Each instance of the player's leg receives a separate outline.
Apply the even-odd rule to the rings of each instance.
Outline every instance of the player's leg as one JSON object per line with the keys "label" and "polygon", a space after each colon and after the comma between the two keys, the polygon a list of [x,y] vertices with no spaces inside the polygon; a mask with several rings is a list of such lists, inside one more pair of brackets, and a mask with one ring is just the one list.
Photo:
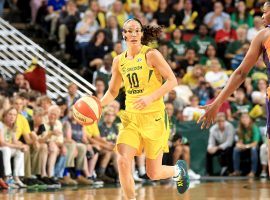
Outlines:
{"label": "player's leg", "polygon": [[137,151],[136,149],[128,145],[119,143],[117,146],[117,159],[119,174],[120,183],[122,188],[124,192],[125,197],[128,199],[135,199],[135,185],[134,180],[132,174],[132,163],[134,159],[135,155]]}
{"label": "player's leg", "polygon": [[[268,138],[268,165],[269,175],[270,173],[270,138]],[[269,137],[270,137],[270,136],[269,135]]]}

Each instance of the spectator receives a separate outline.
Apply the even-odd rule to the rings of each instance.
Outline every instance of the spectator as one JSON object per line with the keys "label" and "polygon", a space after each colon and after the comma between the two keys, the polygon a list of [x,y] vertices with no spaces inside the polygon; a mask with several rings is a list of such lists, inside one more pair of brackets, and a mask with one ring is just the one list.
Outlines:
{"label": "spectator", "polygon": [[232,27],[236,29],[237,28],[242,25],[246,27],[246,28],[250,28],[253,27],[253,18],[250,14],[246,7],[246,5],[244,1],[239,1],[237,4],[237,8],[236,12],[232,13],[231,16],[232,23]]}
{"label": "spectator", "polygon": [[105,90],[107,90],[111,76],[111,70],[113,59],[111,55],[112,54],[106,54],[104,57],[103,65],[100,68],[94,72],[93,77],[93,83],[95,82],[97,78],[102,78],[104,80],[105,84]]}
{"label": "spectator", "polygon": [[248,100],[246,96],[245,92],[243,88],[238,88],[234,93],[234,98],[232,102],[231,101],[232,115],[235,119],[239,119],[241,114],[243,113],[247,113],[252,110],[252,105]]}
{"label": "spectator", "polygon": [[223,29],[224,22],[225,20],[230,18],[230,17],[227,13],[223,12],[223,6],[221,2],[217,1],[214,4],[214,11],[212,11],[206,14],[206,16],[204,18],[204,22],[211,30],[211,32],[215,32],[221,29]]}
{"label": "spectator", "polygon": [[114,59],[117,55],[119,55],[123,52],[122,43],[121,41],[118,41],[114,43],[113,52],[112,50],[111,55]]}
{"label": "spectator", "polygon": [[180,61],[184,59],[184,56],[187,48],[187,44],[186,42],[182,40],[182,34],[181,30],[177,28],[177,29],[174,30],[171,35],[171,39],[168,44],[169,48],[172,49],[172,55],[174,60],[176,61]]}
{"label": "spectator", "polygon": [[94,84],[96,88],[95,95],[98,99],[101,99],[104,95],[106,90],[105,89],[105,83],[104,79],[103,79],[99,77],[98,76],[95,80],[95,84]]}
{"label": "spectator", "polygon": [[107,12],[106,17],[107,18],[112,15],[116,17],[119,25],[121,27],[123,27],[124,23],[128,18],[128,16],[124,9],[123,4],[120,0],[115,0],[110,10]]}
{"label": "spectator", "polygon": [[192,89],[193,89],[197,87],[199,83],[200,79],[202,79],[204,76],[204,71],[201,65],[196,65],[191,71],[186,73],[183,78],[182,80],[184,85],[185,84],[187,85]]}
{"label": "spectator", "polygon": [[237,141],[233,151],[233,163],[234,171],[231,175],[235,176],[239,176],[241,172],[240,171],[240,155],[244,154],[245,153],[250,153],[251,163],[251,170],[249,174],[247,175],[250,177],[255,177],[256,171],[257,173],[258,155],[258,151],[257,146],[260,140],[260,133],[258,128],[252,121],[252,120],[248,114],[249,113],[242,113],[241,115],[239,124],[237,130]]}
{"label": "spectator", "polygon": [[180,97],[182,96],[177,96],[177,94],[175,90],[171,90],[168,94],[168,95],[169,96],[165,97],[165,101],[168,103],[172,103],[175,109],[174,113],[181,112],[182,112],[186,104],[182,98]]}
{"label": "spectator", "polygon": [[11,96],[9,97],[16,95],[16,93],[23,91],[30,91],[31,89],[28,81],[26,80],[25,79],[23,74],[21,73],[16,73],[14,76],[13,82],[10,84],[9,85],[7,89],[8,89],[8,93],[7,91],[8,96]]}
{"label": "spectator", "polygon": [[[28,151],[28,147],[26,145],[19,143],[20,144],[17,143],[16,134],[16,118],[18,113],[16,109],[13,107],[11,107],[3,112],[3,123],[0,122],[0,152],[1,150],[3,156],[4,172],[6,178],[6,182],[10,188],[16,188],[20,187],[23,188],[28,187],[18,178],[24,176],[24,151]],[[12,175],[11,160],[12,156],[14,158],[13,160],[13,164],[14,168],[13,171],[13,175],[14,181],[11,177]]]}
{"label": "spectator", "polygon": [[212,59],[209,67],[209,71],[205,74],[205,80],[210,83],[210,84],[214,89],[219,88],[223,88],[226,84],[228,80],[228,77],[225,71],[221,69],[221,66],[218,59]]}
{"label": "spectator", "polygon": [[68,93],[66,97],[65,96],[68,107],[69,109],[80,97],[80,95],[78,93],[78,86],[74,83],[70,83],[67,88],[68,89]]}
{"label": "spectator", "polygon": [[99,28],[98,24],[95,20],[93,13],[90,11],[85,11],[83,19],[79,22],[78,22],[75,29],[76,33],[76,39],[75,37],[76,44],[76,48],[78,51],[80,56],[79,59],[81,63],[83,68],[86,69],[88,66],[88,58],[87,60],[88,47],[89,43],[92,38],[94,34],[98,29]]}
{"label": "spectator", "polygon": [[260,147],[260,162],[262,166],[262,170],[260,176],[262,178],[266,178],[268,174],[267,168],[268,162],[268,152],[267,137],[266,135],[263,135],[263,143]]}
{"label": "spectator", "polygon": [[153,22],[159,25],[166,26],[164,27],[169,27],[170,25],[170,21],[172,16],[172,12],[168,6],[167,0],[159,0],[159,4],[158,9],[155,13],[154,11],[153,20]]}
{"label": "spectator", "polygon": [[101,29],[97,31],[96,32],[93,37],[89,44],[88,58],[90,67],[100,67],[100,64],[101,66],[103,62],[102,60],[107,53],[111,52],[112,48],[112,44],[107,36],[105,31]]}
{"label": "spectator", "polygon": [[199,98],[195,95],[194,95],[190,97],[190,105],[184,108],[183,113],[183,121],[196,121],[199,117],[202,113],[203,115],[203,109],[202,111],[199,107]]}
{"label": "spectator", "polygon": [[107,18],[107,24],[105,30],[107,34],[109,39],[114,43],[116,43],[118,41],[122,40],[122,32],[120,26],[119,27],[118,22],[116,16],[112,15]]}
{"label": "spectator", "polygon": [[206,25],[202,24],[199,27],[199,34],[194,36],[190,42],[191,47],[193,47],[195,49],[199,56],[205,55],[206,50],[207,48],[210,44],[216,47],[216,45],[214,39],[212,37],[208,36],[208,29]]}
{"label": "spectator", "polygon": [[257,16],[255,16],[254,19],[254,27],[250,27],[247,32],[247,39],[250,43],[254,37],[255,37],[258,32],[264,28],[263,23],[261,17]]}
{"label": "spectator", "polygon": [[185,31],[191,31],[193,32],[197,27],[199,23],[198,12],[193,9],[193,4],[191,0],[185,0],[184,3],[183,9],[182,9],[179,11],[175,11],[174,22],[174,24],[182,30]]}
{"label": "spectator", "polygon": [[243,44],[239,50],[238,49],[235,55],[231,61],[231,69],[235,70],[236,69],[237,69],[239,65],[240,65],[248,51],[250,46],[249,42],[247,42]]}
{"label": "spectator", "polygon": [[103,12],[107,12],[109,9],[113,4],[116,0],[110,0],[106,1],[102,0],[99,0],[97,1],[99,6],[100,6],[100,10]]}
{"label": "spectator", "polygon": [[[75,41],[75,31],[76,25],[80,20],[80,14],[75,3],[72,1],[68,1],[66,6],[66,10],[65,10],[60,13],[59,22],[59,28],[58,33],[60,49],[61,49],[64,53],[66,49],[66,39],[69,34]],[[67,44],[70,43],[70,39],[69,41]]]}
{"label": "spectator", "polygon": [[205,66],[208,67],[210,66],[212,61],[214,60],[218,60],[220,65],[221,65],[222,68],[225,68],[225,64],[224,64],[223,60],[218,57],[217,56],[216,47],[214,45],[210,44],[209,46],[208,44],[206,51],[205,50],[205,55],[201,57],[199,62],[200,64]]}
{"label": "spectator", "polygon": [[227,174],[227,173],[232,171],[230,163],[232,163],[232,154],[234,139],[235,130],[233,126],[230,122],[226,121],[226,117],[224,113],[218,113],[217,117],[216,118],[216,122],[210,129],[209,140],[208,138],[207,155],[206,166],[207,172],[209,175],[213,175],[212,160],[214,156],[218,156],[219,158],[219,164],[222,166],[220,174],[222,176]]}
{"label": "spectator", "polygon": [[105,28],[106,24],[106,21],[105,16],[101,9],[100,4],[97,2],[99,1],[93,0],[89,3],[89,5],[90,3],[89,8],[92,12],[94,14],[95,18],[98,23],[100,27],[101,28]]}
{"label": "spectator", "polygon": [[246,34],[247,32],[245,28],[241,27],[240,27],[236,30],[237,34],[237,40],[234,41],[229,44],[226,49],[225,54],[225,58],[230,59],[231,59],[235,56],[237,52],[243,45],[244,44],[247,42]]}
{"label": "spectator", "polygon": [[198,58],[197,58],[195,49],[191,48],[189,48],[185,51],[185,55],[183,60],[179,62],[179,64],[175,70],[174,68],[174,72],[178,75],[177,76],[182,78],[186,73],[193,69],[196,64],[198,64]]}
{"label": "spectator", "polygon": [[159,45],[158,49],[163,56],[169,64],[173,70],[174,69],[176,68],[176,62],[174,62],[174,60],[169,48],[167,44],[168,43],[163,42],[162,41]]}
{"label": "spectator", "polygon": [[210,84],[204,80],[200,80],[200,82],[197,87],[193,90],[194,94],[198,96],[199,98],[199,105],[206,105],[207,102],[212,98],[213,98],[214,94],[214,91]]}

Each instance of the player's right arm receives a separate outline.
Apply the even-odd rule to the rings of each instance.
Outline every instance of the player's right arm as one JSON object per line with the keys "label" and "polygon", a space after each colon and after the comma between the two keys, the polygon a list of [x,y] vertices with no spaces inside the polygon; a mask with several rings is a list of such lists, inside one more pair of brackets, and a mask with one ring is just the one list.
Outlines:
{"label": "player's right arm", "polygon": [[119,65],[119,56],[118,56],[114,58],[112,66],[112,76],[110,81],[108,90],[107,91],[103,97],[102,96],[101,102],[102,106],[105,106],[111,102],[118,96],[119,90],[121,86],[122,81],[122,77],[118,67]]}
{"label": "player's right arm", "polygon": [[210,104],[202,107],[206,110],[205,114],[201,116],[198,122],[203,122],[201,128],[207,127],[208,128],[214,121],[219,108],[226,99],[242,84],[250,70],[255,64],[257,61],[259,56],[260,56],[262,49],[262,42],[265,37],[266,31],[268,31],[269,30],[265,29],[261,31],[260,31],[252,41],[249,49],[247,53],[239,67],[234,71],[225,87],[218,96],[213,103]]}

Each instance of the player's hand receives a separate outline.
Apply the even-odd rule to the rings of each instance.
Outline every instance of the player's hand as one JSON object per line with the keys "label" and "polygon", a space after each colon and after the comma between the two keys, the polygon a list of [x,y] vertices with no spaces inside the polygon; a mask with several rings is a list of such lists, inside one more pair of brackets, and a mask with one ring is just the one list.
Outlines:
{"label": "player's hand", "polygon": [[201,129],[206,128],[204,127],[209,128],[211,124],[213,124],[215,120],[219,107],[219,106],[216,105],[212,103],[213,104],[204,105],[206,106],[201,106],[200,109],[204,109],[205,111],[205,113],[201,116],[197,122],[198,123],[202,122]]}
{"label": "player's hand", "polygon": [[140,98],[134,102],[134,108],[140,110],[144,109],[146,107],[151,103],[152,103],[153,99],[149,96],[145,96]]}

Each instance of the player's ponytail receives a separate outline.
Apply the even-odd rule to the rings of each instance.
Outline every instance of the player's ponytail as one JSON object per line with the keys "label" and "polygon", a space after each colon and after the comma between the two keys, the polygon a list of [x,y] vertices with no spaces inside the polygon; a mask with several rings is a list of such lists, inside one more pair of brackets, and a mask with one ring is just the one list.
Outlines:
{"label": "player's ponytail", "polygon": [[162,27],[160,26],[153,26],[147,25],[142,27],[143,29],[143,36],[141,40],[141,43],[144,45],[146,45],[153,41],[157,40],[162,32]]}

